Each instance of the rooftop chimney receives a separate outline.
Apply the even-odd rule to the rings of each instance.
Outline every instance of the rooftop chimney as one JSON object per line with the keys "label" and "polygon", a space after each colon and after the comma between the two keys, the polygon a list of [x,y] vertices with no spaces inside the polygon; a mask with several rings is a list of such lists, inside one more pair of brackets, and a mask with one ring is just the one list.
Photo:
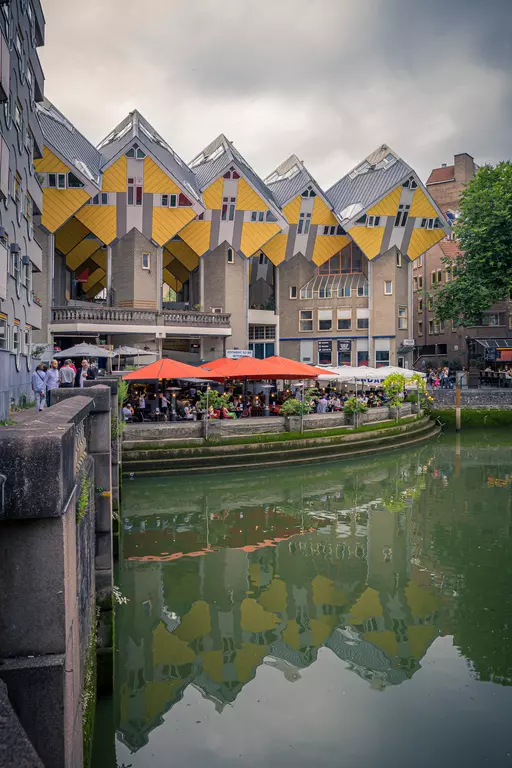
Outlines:
{"label": "rooftop chimney", "polygon": [[442,163],[441,167],[447,167],[447,164],[446,163]]}

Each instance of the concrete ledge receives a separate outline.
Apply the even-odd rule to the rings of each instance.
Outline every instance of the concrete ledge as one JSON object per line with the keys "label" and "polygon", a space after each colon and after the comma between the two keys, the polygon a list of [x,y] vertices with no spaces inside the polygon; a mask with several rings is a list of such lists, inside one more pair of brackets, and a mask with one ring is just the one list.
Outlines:
{"label": "concrete ledge", "polygon": [[26,733],[22,727],[10,703],[5,684],[0,680],[0,767],[5,768],[44,768],[44,767]]}
{"label": "concrete ledge", "polygon": [[[110,411],[110,400],[111,396],[110,387],[103,385],[90,386],[87,390],[87,395],[83,394],[84,390],[76,388],[68,388],[51,390],[50,395],[51,406],[71,398],[72,400],[82,399],[87,400],[92,398],[90,410],[97,412],[103,412]],[[47,413],[50,413],[52,409],[48,409]]]}

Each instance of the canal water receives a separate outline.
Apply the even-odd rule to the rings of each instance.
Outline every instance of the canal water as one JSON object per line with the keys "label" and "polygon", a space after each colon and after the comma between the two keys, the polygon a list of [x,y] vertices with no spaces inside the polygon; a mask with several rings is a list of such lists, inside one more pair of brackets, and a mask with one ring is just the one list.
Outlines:
{"label": "canal water", "polygon": [[99,702],[94,767],[123,768],[304,766],[393,767],[512,766],[512,442],[507,432],[465,432],[458,444],[454,434],[414,449],[360,461],[328,463],[269,471],[135,480],[124,483],[118,585],[127,602],[117,607],[116,631],[115,694],[113,702]]}

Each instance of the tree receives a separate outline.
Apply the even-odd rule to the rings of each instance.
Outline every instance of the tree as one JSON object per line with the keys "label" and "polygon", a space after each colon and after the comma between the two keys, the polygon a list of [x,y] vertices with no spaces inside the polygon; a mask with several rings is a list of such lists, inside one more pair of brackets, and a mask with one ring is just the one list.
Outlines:
{"label": "tree", "polygon": [[459,242],[460,252],[454,263],[450,262],[456,279],[436,289],[433,297],[436,316],[442,321],[453,319],[466,326],[479,324],[482,313],[494,303],[506,299],[512,292],[512,162],[500,162],[496,167],[487,165],[480,168],[462,194],[460,206],[460,216],[455,225],[455,234]]}

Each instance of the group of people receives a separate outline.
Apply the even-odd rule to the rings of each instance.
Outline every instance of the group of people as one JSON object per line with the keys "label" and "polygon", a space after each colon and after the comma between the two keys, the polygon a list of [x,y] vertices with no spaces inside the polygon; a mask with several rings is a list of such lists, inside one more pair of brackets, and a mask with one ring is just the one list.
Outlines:
{"label": "group of people", "polygon": [[318,399],[312,398],[315,404],[313,412],[322,414],[325,413],[343,411],[346,401],[356,396],[358,401],[369,408],[381,406],[387,404],[387,399],[383,390],[371,390],[363,391],[357,394],[352,390],[342,394],[335,392],[325,392]]}
{"label": "group of people", "polygon": [[454,385],[454,378],[452,375],[448,366],[436,369],[430,368],[427,375],[427,386],[433,389],[452,389]]}
{"label": "group of people", "polygon": [[32,375],[31,387],[34,393],[37,413],[45,407],[50,407],[50,392],[55,389],[62,388],[83,387],[85,380],[95,380],[97,373],[95,366],[90,366],[87,360],[83,359],[79,369],[76,368],[71,359],[66,359],[60,368],[57,360],[53,358],[49,367],[44,364],[39,364]]}

